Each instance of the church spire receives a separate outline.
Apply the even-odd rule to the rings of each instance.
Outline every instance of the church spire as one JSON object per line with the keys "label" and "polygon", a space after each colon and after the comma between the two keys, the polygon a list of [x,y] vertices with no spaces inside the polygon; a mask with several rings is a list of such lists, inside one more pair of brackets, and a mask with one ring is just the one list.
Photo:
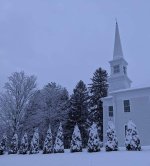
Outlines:
{"label": "church spire", "polygon": [[126,89],[131,87],[131,81],[128,77],[127,72],[127,68],[128,64],[124,58],[123,55],[121,43],[119,32],[118,24],[116,20],[115,40],[114,49],[113,58],[114,59],[109,62],[110,63],[110,67],[111,71],[110,75],[108,79],[109,85],[109,92],[115,91],[117,90]]}
{"label": "church spire", "polygon": [[114,50],[113,55],[113,59],[116,60],[114,59],[119,59],[119,58],[123,57],[123,55],[121,43],[120,37],[118,24],[116,20],[116,23],[115,36]]}

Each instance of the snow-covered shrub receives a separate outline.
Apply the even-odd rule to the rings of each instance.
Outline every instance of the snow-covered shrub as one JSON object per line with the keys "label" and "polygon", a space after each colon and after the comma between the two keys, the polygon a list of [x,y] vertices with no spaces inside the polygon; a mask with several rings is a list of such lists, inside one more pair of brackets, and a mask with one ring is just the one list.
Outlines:
{"label": "snow-covered shrub", "polygon": [[118,149],[118,141],[116,135],[115,127],[112,121],[109,121],[108,124],[108,128],[106,132],[108,134],[106,135],[107,139],[106,146],[105,145],[106,151],[117,151]]}
{"label": "snow-covered shrub", "polygon": [[3,155],[7,149],[7,138],[6,134],[3,134],[2,141],[1,139],[0,146],[0,155]]}
{"label": "snow-covered shrub", "polygon": [[34,133],[33,137],[31,141],[30,150],[30,154],[35,154],[39,153],[39,133],[37,128]]}
{"label": "snow-covered shrub", "polygon": [[54,146],[54,153],[64,153],[64,143],[63,130],[61,122],[57,133],[57,134]]}
{"label": "snow-covered shrub", "polygon": [[8,154],[16,154],[18,151],[18,135],[16,134],[15,133],[11,141],[9,150]]}
{"label": "snow-covered shrub", "polygon": [[72,137],[70,149],[71,152],[82,152],[82,141],[80,131],[77,125],[75,125],[74,131]]}
{"label": "snow-covered shrub", "polygon": [[93,123],[91,127],[90,126],[89,136],[87,148],[88,152],[96,152],[100,151],[100,139],[98,133],[98,131],[96,123]]}
{"label": "snow-covered shrub", "polygon": [[25,133],[21,141],[20,147],[19,150],[19,154],[27,154],[29,145],[28,144],[28,137],[26,133]]}
{"label": "snow-covered shrub", "polygon": [[49,125],[49,128],[47,132],[46,138],[45,138],[43,150],[43,154],[46,154],[53,153],[53,140],[52,135],[51,128]]}
{"label": "snow-covered shrub", "polygon": [[137,129],[135,124],[130,120],[127,125],[126,127],[126,131],[125,142],[126,150],[131,151],[140,151],[141,149],[140,140]]}

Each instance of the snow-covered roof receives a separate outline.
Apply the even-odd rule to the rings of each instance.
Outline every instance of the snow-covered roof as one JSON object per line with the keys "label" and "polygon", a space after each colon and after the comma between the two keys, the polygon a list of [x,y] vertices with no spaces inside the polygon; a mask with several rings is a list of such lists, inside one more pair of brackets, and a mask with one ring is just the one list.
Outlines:
{"label": "snow-covered roof", "polygon": [[108,96],[101,99],[103,102],[103,100],[107,100],[112,99],[112,96]]}
{"label": "snow-covered roof", "polygon": [[105,100],[111,100],[113,98],[113,94],[122,93],[127,92],[138,91],[145,90],[145,91],[149,90],[150,92],[150,87],[137,87],[135,88],[136,87],[133,88],[125,89],[113,91],[108,93],[110,94],[108,96],[101,99],[102,101]]}
{"label": "snow-covered roof", "polygon": [[110,94],[120,93],[125,92],[133,91],[137,91],[149,89],[150,91],[150,87],[138,87],[140,88],[135,88],[123,89],[110,92]]}

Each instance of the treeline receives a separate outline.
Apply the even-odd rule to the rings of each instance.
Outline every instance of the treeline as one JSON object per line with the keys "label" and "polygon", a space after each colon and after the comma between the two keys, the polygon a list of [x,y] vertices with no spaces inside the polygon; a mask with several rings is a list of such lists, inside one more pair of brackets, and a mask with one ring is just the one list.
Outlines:
{"label": "treeline", "polygon": [[101,141],[103,141],[103,114],[102,103],[101,98],[107,96],[107,91],[108,87],[107,80],[107,72],[101,68],[98,68],[94,73],[91,82],[88,86],[81,80],[78,82],[71,95],[69,95],[67,89],[53,82],[47,84],[41,89],[37,89],[37,80],[35,76],[28,76],[23,72],[16,72],[11,75],[8,79],[8,83],[5,83],[3,91],[0,96],[0,140],[4,132],[8,138],[8,143],[10,146],[12,137],[16,134],[20,141],[18,142],[19,146],[21,143],[21,139],[26,132],[28,136],[28,141],[31,142],[33,138],[33,134],[38,128],[39,132],[39,148],[43,149],[45,138],[46,133],[50,124],[52,131],[52,140],[54,143],[60,123],[62,124],[64,140],[64,148],[70,148],[72,138],[73,130],[77,124],[81,134],[82,140],[82,146],[86,147],[88,142],[88,138],[90,131],[90,127],[94,122],[97,126],[98,135]]}

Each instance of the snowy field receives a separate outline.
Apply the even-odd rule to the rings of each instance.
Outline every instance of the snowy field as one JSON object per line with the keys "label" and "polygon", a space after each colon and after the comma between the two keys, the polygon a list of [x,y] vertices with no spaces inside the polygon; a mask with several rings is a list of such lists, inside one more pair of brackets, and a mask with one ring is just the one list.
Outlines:
{"label": "snowy field", "polygon": [[86,151],[78,153],[70,153],[67,151],[63,154],[53,154],[45,155],[41,154],[29,155],[6,155],[0,156],[0,166],[150,166],[150,148],[146,148],[142,150],[144,151],[136,152],[128,152],[124,150],[123,150],[116,152],[105,152],[103,149],[101,152],[95,153],[87,153]]}

